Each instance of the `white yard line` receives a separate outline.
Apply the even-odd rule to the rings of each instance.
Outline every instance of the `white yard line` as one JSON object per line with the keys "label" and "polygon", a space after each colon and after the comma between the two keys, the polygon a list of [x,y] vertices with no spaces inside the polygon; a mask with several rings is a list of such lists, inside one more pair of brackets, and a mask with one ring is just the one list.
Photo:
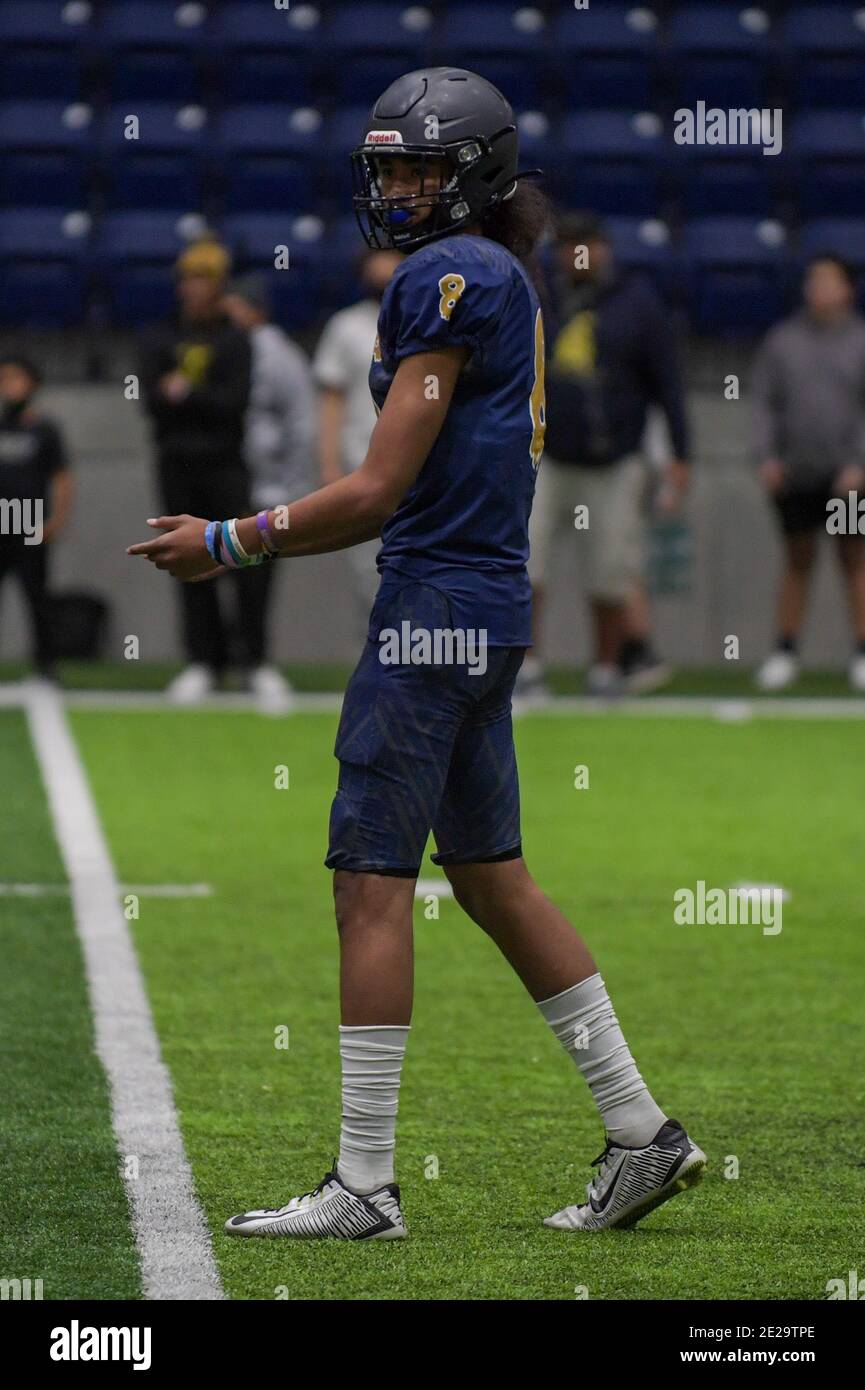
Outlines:
{"label": "white yard line", "polygon": [[[557,697],[541,700],[514,700],[514,717],[558,717],[572,715],[677,718],[704,718],[734,723],[763,718],[865,720],[865,697],[809,698],[790,697],[780,698],[765,697],[747,698],[657,695],[623,699],[613,702],[583,696]],[[62,701],[69,707],[98,710],[144,710],[167,713],[185,710],[249,714],[260,712],[254,698],[242,692],[228,692],[209,697],[196,706],[178,706],[169,702],[161,692],[70,690],[61,692]],[[278,717],[290,717],[292,713],[336,713],[342,705],[342,696],[335,693],[308,693],[293,696],[289,713]],[[27,683],[0,685],[0,706],[22,706],[29,697]]]}
{"label": "white yard line", "polygon": [[[210,884],[159,884],[149,885],[125,884],[118,886],[118,893],[122,896],[134,894],[140,897],[171,898],[183,898],[212,896],[213,890]],[[40,897],[45,896],[69,896],[72,890],[70,884],[46,883],[24,883],[0,882],[0,896]]]}
{"label": "white yard line", "polygon": [[[62,702],[54,692],[30,688],[26,696],[27,716],[72,896],[73,913],[85,963],[98,1054],[110,1082],[112,1118],[140,1256],[144,1297],[165,1300],[216,1300],[224,1298],[204,1215],[199,1205],[178,1122],[169,1075],[161,1055],[141,972],[119,899],[121,891],[79,756],[66,722]],[[137,1158],[138,1178],[126,1177],[126,1159]]]}

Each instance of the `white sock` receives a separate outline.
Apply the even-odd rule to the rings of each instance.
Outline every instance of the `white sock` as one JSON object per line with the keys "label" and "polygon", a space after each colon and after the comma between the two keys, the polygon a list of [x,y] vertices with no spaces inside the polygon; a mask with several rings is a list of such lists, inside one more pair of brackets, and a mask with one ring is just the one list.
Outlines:
{"label": "white sock", "polygon": [[340,1026],[340,1051],[342,1067],[342,1118],[338,1174],[347,1187],[358,1194],[367,1194],[394,1181],[395,1130],[401,1070],[410,1026]]}
{"label": "white sock", "polygon": [[606,1133],[611,1140],[633,1148],[650,1143],[667,1118],[654,1101],[638,1071],[624,1038],[600,973],[596,974],[538,1004],[539,1009],[586,1079],[605,1125]]}

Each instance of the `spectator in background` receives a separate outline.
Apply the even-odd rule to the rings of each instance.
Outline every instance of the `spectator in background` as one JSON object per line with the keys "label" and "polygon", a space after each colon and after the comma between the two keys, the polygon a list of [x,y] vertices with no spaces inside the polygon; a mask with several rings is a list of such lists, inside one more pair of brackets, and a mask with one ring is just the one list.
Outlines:
{"label": "spectator in background", "polygon": [[[234,326],[223,310],[222,302],[230,261],[226,249],[210,237],[191,244],[180,256],[175,267],[179,310],[177,320],[151,333],[143,348],[140,371],[144,403],[154,426],[161,504],[166,515],[188,514],[216,518],[248,515],[251,510],[248,476],[243,455],[245,414],[249,398],[251,348],[246,334]],[[195,703],[214,689],[232,658],[230,627],[218,601],[227,588],[213,583],[179,585],[184,647],[189,665],[168,686],[169,697],[180,703]],[[240,660],[251,672],[261,664],[261,590],[238,573],[225,581],[236,594],[240,613]]]}
{"label": "spectator in background", "polygon": [[[779,598],[777,647],[757,671],[756,682],[761,689],[774,692],[790,686],[799,676],[798,644],[820,533],[827,529],[827,506],[834,497],[847,502],[849,492],[861,494],[865,485],[865,319],[854,309],[856,289],[852,269],[840,258],[826,254],[811,261],[805,273],[802,308],[770,331],[756,359],[752,382],[754,447],[764,488],[774,503],[784,541],[785,557]],[[848,672],[852,688],[865,693],[865,538],[856,533],[835,535],[833,542],[846,586],[855,649]]]}
{"label": "spectator in background", "polygon": [[[316,400],[307,357],[278,326],[270,322],[270,305],[265,278],[252,273],[231,283],[222,305],[234,324],[249,335],[252,350],[250,398],[246,416],[244,454],[250,481],[251,510],[269,509],[306,495],[314,486],[313,454],[316,425]],[[273,713],[286,708],[292,689],[275,667],[259,663],[252,673],[252,689],[263,706]],[[276,569],[271,564],[251,569],[245,579],[257,591],[259,603],[253,646],[260,662],[264,661],[268,599]]]}
{"label": "spectator in background", "polygon": [[49,549],[67,524],[72,504],[73,482],[63,437],[57,424],[40,413],[33,402],[42,380],[38,368],[25,357],[13,355],[0,359],[0,502],[4,503],[0,533],[0,584],[8,574],[15,574],[21,585],[31,619],[35,669],[41,678],[54,679],[54,671],[48,589]]}
{"label": "spectator in background", "polygon": [[[322,485],[327,484],[358,468],[365,457],[376,417],[368,382],[381,298],[402,257],[399,252],[368,250],[360,258],[360,277],[366,294],[363,300],[334,314],[326,325],[313,358],[313,374],[320,393],[319,460]],[[352,547],[345,553],[353,574],[353,593],[357,624],[364,637],[379,582],[375,561],[381,543],[376,540]]]}
{"label": "spectator in background", "polygon": [[[550,304],[546,377],[546,452],[540,468],[530,528],[535,645],[521,672],[520,693],[530,693],[541,685],[543,673],[540,652],[541,622],[553,540],[565,530],[585,548],[593,626],[594,656],[586,684],[591,694],[615,695],[631,678],[645,686],[652,668],[660,666],[645,635],[638,635],[629,619],[629,602],[644,578],[644,521],[640,507],[646,476],[641,450],[649,406],[657,403],[666,417],[674,455],[663,470],[661,490],[666,510],[678,508],[688,483],[688,444],[682,378],[670,314],[645,276],[619,272],[604,225],[593,214],[564,214],[557,226]],[[575,507],[588,507],[588,527],[575,530]],[[620,665],[624,647],[628,667]]]}

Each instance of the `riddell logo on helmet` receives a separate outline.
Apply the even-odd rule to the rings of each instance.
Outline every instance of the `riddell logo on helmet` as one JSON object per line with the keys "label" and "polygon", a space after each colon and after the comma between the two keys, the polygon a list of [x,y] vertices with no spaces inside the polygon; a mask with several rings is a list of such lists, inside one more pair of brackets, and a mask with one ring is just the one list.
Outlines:
{"label": "riddell logo on helmet", "polygon": [[402,144],[403,142],[402,134],[397,131],[371,131],[366,134],[364,144],[385,144],[389,145]]}

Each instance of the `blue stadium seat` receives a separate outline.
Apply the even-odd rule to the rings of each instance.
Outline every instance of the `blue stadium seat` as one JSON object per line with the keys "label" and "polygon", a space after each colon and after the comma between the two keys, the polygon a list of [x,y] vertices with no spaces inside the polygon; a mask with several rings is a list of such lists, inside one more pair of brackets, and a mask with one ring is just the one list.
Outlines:
{"label": "blue stadium seat", "polygon": [[[322,307],[322,280],[324,248],[323,227],[318,218],[275,214],[237,214],[226,218],[223,227],[224,238],[232,251],[235,266],[240,270],[253,268],[268,272],[275,320],[285,326],[294,329],[305,327],[320,315]],[[289,252],[289,268],[274,270],[275,249],[285,245]]]}
{"label": "blue stadium seat", "polygon": [[550,20],[549,39],[560,86],[568,107],[652,106],[656,98],[656,71],[659,48],[659,22],[653,7],[621,3],[608,3],[579,12],[568,6],[557,7]]}
{"label": "blue stadium seat", "polygon": [[104,9],[98,35],[107,57],[107,71],[111,98],[116,101],[136,100],[190,102],[200,100],[202,95],[201,59],[207,22],[207,7],[198,3],[177,4],[154,0],[112,0],[112,4]]}
{"label": "blue stadium seat", "polygon": [[209,147],[209,130],[207,114],[202,107],[177,107],[171,103],[137,103],[134,113],[139,122],[137,139],[126,139],[129,111],[126,105],[113,106],[105,113],[100,132],[105,197],[108,205],[116,210],[140,208],[171,209],[184,205],[197,206],[203,203],[205,160]]}
{"label": "blue stadium seat", "polygon": [[82,260],[87,253],[90,231],[90,218],[80,210],[39,207],[0,211],[0,258],[24,258],[28,257],[69,262]]}
{"label": "blue stadium seat", "polygon": [[92,114],[87,106],[59,102],[34,102],[7,103],[0,105],[0,206],[28,206],[33,205],[83,207],[89,202],[89,184],[87,176],[85,152],[90,136]]}
{"label": "blue stadium seat", "polygon": [[131,48],[190,51],[202,46],[207,32],[208,6],[202,3],[173,3],[162,0],[111,0],[110,4],[102,8],[102,20],[97,34],[100,44],[110,49]]}
{"label": "blue stadium seat", "polygon": [[661,199],[662,163],[666,153],[660,120],[652,114],[616,111],[588,112],[568,116],[559,126],[556,133],[560,155],[558,164],[547,172],[549,184],[560,199],[571,206],[589,207],[601,212],[635,216],[655,216]]}
{"label": "blue stadium seat", "polygon": [[545,18],[541,10],[532,6],[511,4],[496,6],[475,3],[461,4],[448,7],[434,35],[434,61],[439,65],[453,64],[477,71],[504,91],[513,107],[539,106],[545,90],[543,75],[546,52]]}
{"label": "blue stadium seat", "polygon": [[764,330],[784,312],[791,279],[791,262],[787,253],[785,232],[779,223],[747,218],[718,217],[698,219],[686,224],[683,232],[682,251],[693,326],[700,332],[719,332],[730,336],[753,334]]}
{"label": "blue stadium seat", "polygon": [[728,145],[708,145],[696,146],[676,145],[670,167],[675,179],[678,204],[688,217],[723,215],[769,216],[774,210],[783,191],[783,181],[778,156],[763,155],[760,146]]}
{"label": "blue stadium seat", "polygon": [[288,109],[284,104],[283,105],[241,106],[226,110],[216,124],[216,140],[223,183],[223,205],[228,211],[258,210],[264,212],[306,207],[318,191],[323,119],[320,113],[311,108]]}
{"label": "blue stadium seat", "polygon": [[26,208],[0,211],[0,322],[29,327],[64,327],[81,320],[85,311],[86,264],[90,230],[89,218],[80,212],[61,208]]}
{"label": "blue stadium seat", "polygon": [[5,44],[0,38],[0,91],[5,99],[25,100],[30,99],[51,100],[62,99],[69,102],[81,99],[84,88],[80,55],[72,49],[61,47],[21,47]]}
{"label": "blue stadium seat", "polygon": [[795,118],[787,141],[788,157],[795,183],[801,215],[806,218],[829,214],[837,216],[865,216],[865,116],[861,111],[812,111]]}
{"label": "blue stadium seat", "polygon": [[519,166],[525,168],[541,167],[546,176],[559,163],[560,155],[558,146],[556,124],[541,110],[517,111],[517,124],[519,140]]}
{"label": "blue stadium seat", "polygon": [[84,320],[87,303],[87,276],[82,266],[43,261],[7,262],[0,260],[0,323],[21,328],[66,328],[76,326]]}
{"label": "blue stadium seat", "polygon": [[312,103],[318,96],[313,79],[326,61],[321,10],[309,4],[293,5],[286,11],[251,0],[232,0],[231,4],[221,6],[214,16],[208,40],[212,57],[220,68],[222,95],[227,102],[285,102],[292,106]]}
{"label": "blue stadium seat", "polygon": [[861,271],[865,271],[865,217],[837,218],[817,218],[802,227],[799,240],[799,252],[802,259],[821,254],[833,254],[841,256]]}
{"label": "blue stadium seat", "polygon": [[782,28],[783,43],[789,55],[793,100],[797,107],[817,106],[840,108],[861,106],[865,95],[865,29],[863,25],[861,4],[843,3],[797,5],[787,15]]}
{"label": "blue stadium seat", "polygon": [[95,8],[92,4],[71,4],[66,0],[16,0],[0,7],[0,45],[15,44],[57,46],[74,46],[92,33]]}
{"label": "blue stadium seat", "polygon": [[174,311],[175,303],[172,265],[192,236],[204,229],[202,219],[187,210],[168,211],[153,209],[148,211],[120,212],[105,216],[96,232],[94,250],[100,286],[105,290],[111,321],[120,326],[142,327],[167,317]]}
{"label": "blue stadium seat", "polygon": [[678,105],[693,107],[699,100],[721,108],[767,106],[772,65],[772,43],[764,9],[739,3],[689,4],[675,10],[670,21],[667,38],[667,74],[674,99]]}
{"label": "blue stadium seat", "polygon": [[354,214],[348,213],[334,219],[328,224],[323,239],[323,285],[329,308],[333,310],[344,307],[358,299],[362,292],[357,272],[358,259],[365,250],[366,245]]}
{"label": "blue stadium seat", "polygon": [[111,264],[126,260],[172,262],[195,235],[204,231],[204,221],[188,208],[180,208],[169,211],[157,210],[112,213],[103,217],[96,230],[95,241],[95,256],[100,263]]}
{"label": "blue stadium seat", "polygon": [[351,169],[349,156],[352,149],[362,141],[368,125],[369,109],[365,105],[337,111],[326,121],[323,140],[324,156],[322,172],[327,199],[337,214],[351,208],[351,198],[353,190]]}
{"label": "blue stadium seat", "polygon": [[331,71],[337,102],[371,104],[391,82],[407,71],[427,65],[430,56],[429,37],[432,25],[432,12],[423,5],[409,5],[403,0],[373,0],[360,6],[354,3],[342,4],[330,9],[324,40],[329,54],[333,54]]}
{"label": "blue stadium seat", "polygon": [[669,227],[661,220],[624,217],[611,217],[604,220],[617,260],[621,266],[670,273],[676,260]]}

